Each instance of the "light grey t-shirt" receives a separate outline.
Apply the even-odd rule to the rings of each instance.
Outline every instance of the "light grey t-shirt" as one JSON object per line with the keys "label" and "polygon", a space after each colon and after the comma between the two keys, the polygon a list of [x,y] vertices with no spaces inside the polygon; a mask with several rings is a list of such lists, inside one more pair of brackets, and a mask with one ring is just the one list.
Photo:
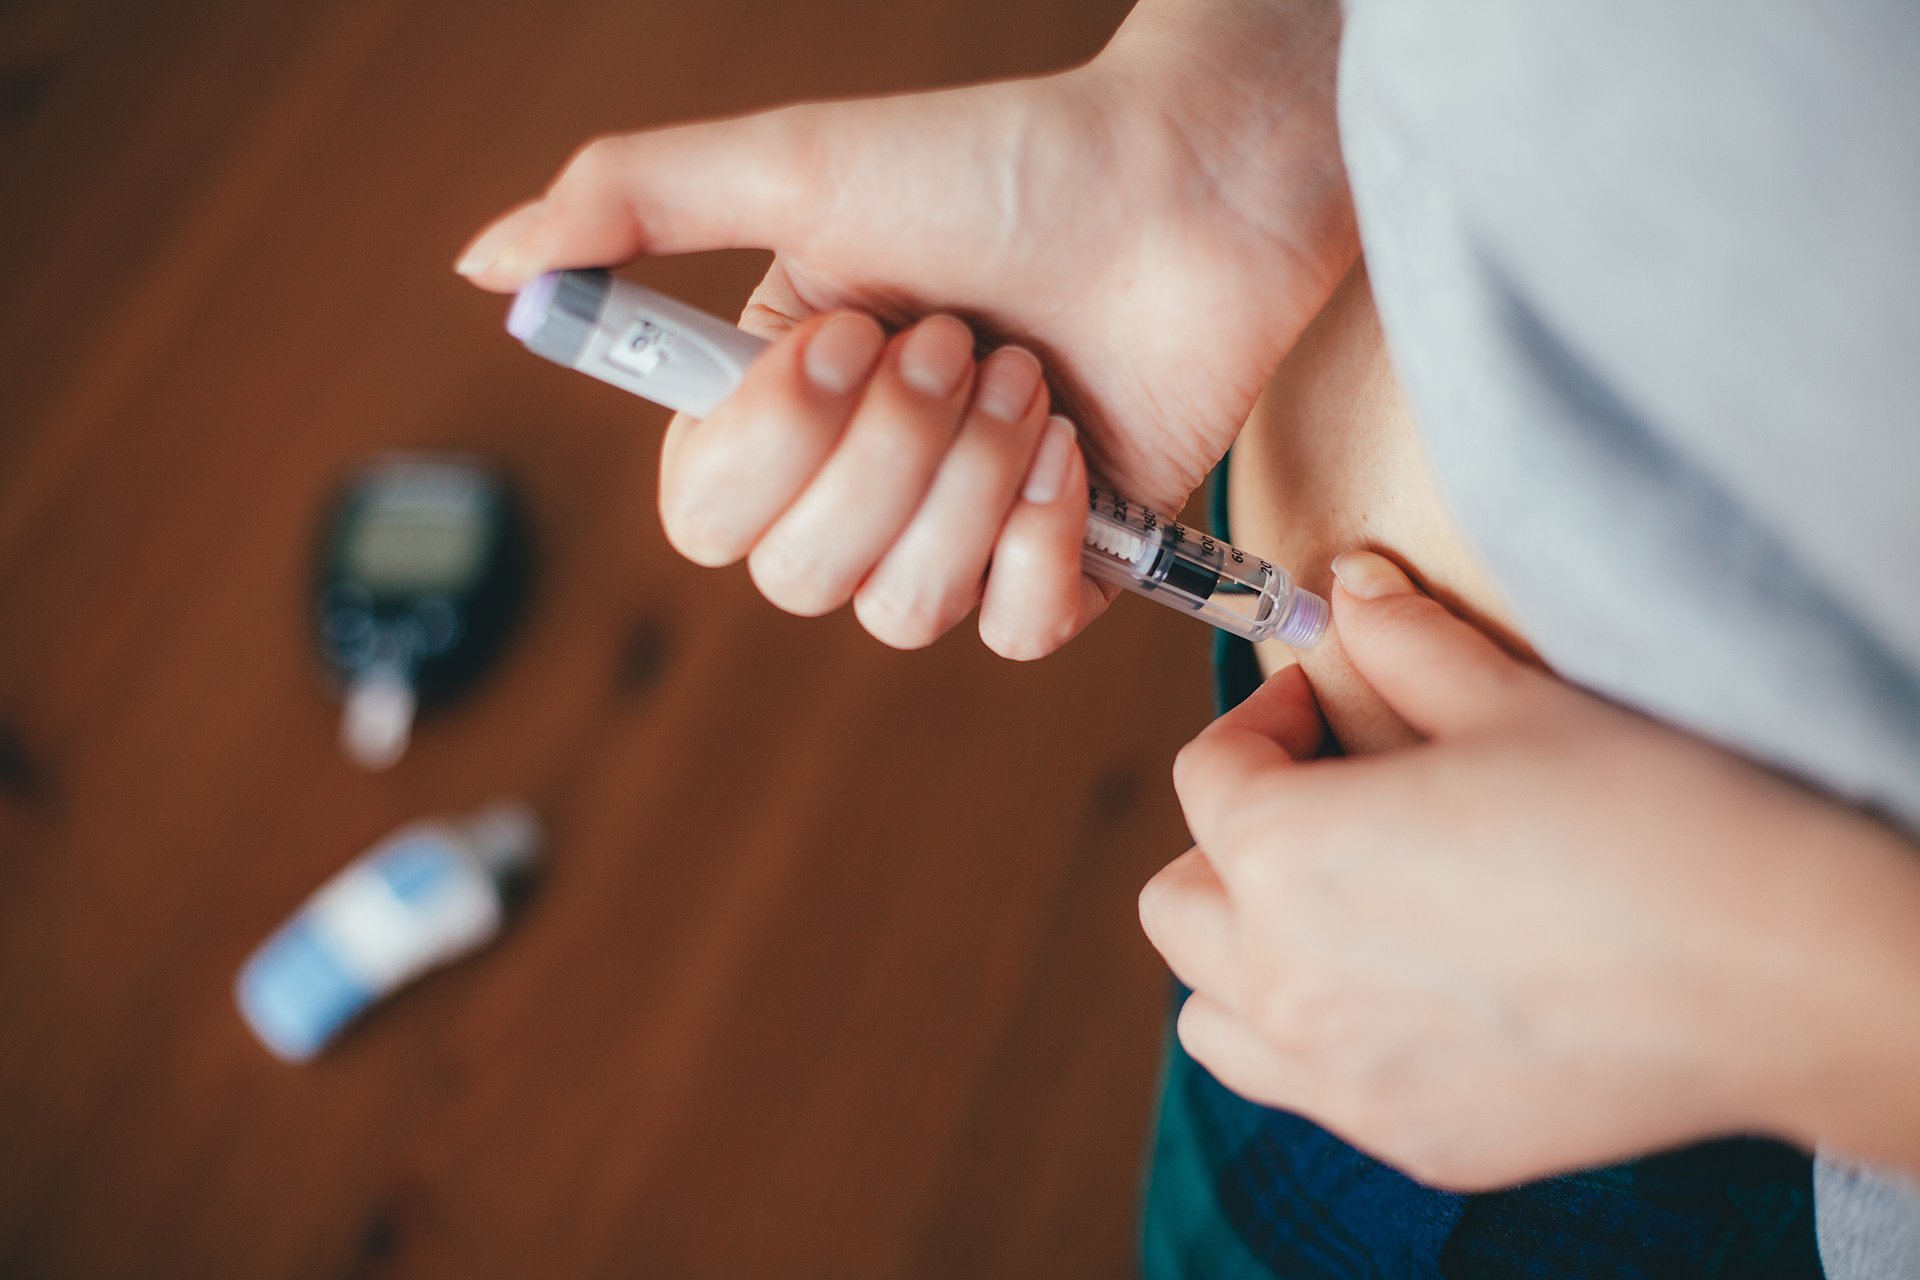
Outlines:
{"label": "light grey t-shirt", "polygon": [[[1566,677],[1774,765],[1920,834],[1920,2],[1754,0],[1349,0],[1341,85],[1342,136],[1381,319],[1447,495],[1538,650]],[[1823,1263],[1836,1278],[1920,1275],[1920,1191],[1912,1183],[1823,1161],[1814,1179]]]}

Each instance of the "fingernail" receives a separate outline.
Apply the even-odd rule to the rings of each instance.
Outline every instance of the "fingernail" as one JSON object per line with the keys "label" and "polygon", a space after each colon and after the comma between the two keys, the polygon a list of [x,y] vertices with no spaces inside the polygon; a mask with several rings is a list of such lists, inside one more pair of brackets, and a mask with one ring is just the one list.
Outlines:
{"label": "fingernail", "polygon": [[972,336],[966,326],[952,317],[937,315],[920,322],[908,336],[900,351],[899,366],[902,379],[915,390],[930,398],[945,399],[957,390],[972,361]]}
{"label": "fingernail", "polygon": [[975,398],[976,405],[982,413],[1001,422],[1012,423],[1021,419],[1033,401],[1041,374],[1039,362],[1032,354],[1019,347],[1005,347],[994,353],[983,366]]}
{"label": "fingernail", "polygon": [[499,263],[507,250],[542,218],[546,212],[545,200],[535,200],[504,216],[476,238],[455,264],[454,269],[457,274],[470,278],[484,273]]}
{"label": "fingernail", "polygon": [[1364,600],[1373,600],[1389,595],[1411,593],[1414,589],[1412,582],[1393,562],[1378,554],[1362,551],[1343,553],[1332,562],[1332,572],[1342,587],[1351,595]]}
{"label": "fingernail", "polygon": [[884,335],[876,322],[858,313],[841,313],[826,320],[810,338],[803,356],[803,365],[806,376],[815,386],[831,394],[844,395],[860,384],[872,370],[884,346]]}
{"label": "fingernail", "polygon": [[1039,505],[1051,503],[1060,496],[1068,474],[1076,432],[1072,423],[1063,416],[1055,415],[1050,418],[1024,484],[1022,495],[1026,501]]}

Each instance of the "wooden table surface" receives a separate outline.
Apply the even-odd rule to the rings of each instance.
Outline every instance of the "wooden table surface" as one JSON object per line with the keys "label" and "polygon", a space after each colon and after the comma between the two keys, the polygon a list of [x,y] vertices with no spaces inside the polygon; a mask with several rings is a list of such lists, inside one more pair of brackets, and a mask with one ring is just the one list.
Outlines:
{"label": "wooden table surface", "polygon": [[[803,623],[760,601],[742,571],[699,571],[664,547],[652,505],[659,412],[528,356],[500,332],[505,305],[457,282],[447,264],[483,217],[530,192],[589,134],[805,97],[875,92],[1057,67],[1093,53],[1126,8],[1119,0],[664,0],[434,5],[384,0],[18,0],[0,9],[0,888],[0,1276],[1105,1276],[1125,1273],[1168,988],[1133,916],[1138,885],[1186,843],[1166,769],[1206,713],[1203,627],[1133,600],[1055,658],[1024,668],[991,658],[967,629],[918,655],[886,651],[843,615]],[[346,467],[386,447],[456,448],[494,459],[520,482],[537,528],[541,567],[532,615],[498,671],[468,700],[425,724],[399,767],[371,775],[344,762],[307,633],[308,566],[323,501]],[[278,1065],[243,1030],[229,993],[240,960],[332,870],[399,823],[510,793],[532,798],[553,830],[545,887],[499,946],[393,1000],[311,1067]],[[764,260],[736,253],[648,265],[643,277],[706,306],[736,310]]]}

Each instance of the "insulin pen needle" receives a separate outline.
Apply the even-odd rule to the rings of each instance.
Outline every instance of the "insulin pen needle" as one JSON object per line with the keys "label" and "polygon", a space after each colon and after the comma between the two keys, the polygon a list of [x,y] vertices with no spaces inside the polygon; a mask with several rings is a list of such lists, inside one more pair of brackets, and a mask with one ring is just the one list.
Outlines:
{"label": "insulin pen needle", "polygon": [[[533,352],[676,411],[702,419],[737,387],[749,364],[768,343],[710,315],[597,269],[544,274],[518,293],[506,327]],[[1276,638],[1298,649],[1312,648],[1325,632],[1330,611],[1325,599],[1295,586],[1287,572],[1259,558],[1186,528],[1097,485],[1091,488],[1081,562],[1089,575],[1191,613],[1221,629],[1253,641]]]}

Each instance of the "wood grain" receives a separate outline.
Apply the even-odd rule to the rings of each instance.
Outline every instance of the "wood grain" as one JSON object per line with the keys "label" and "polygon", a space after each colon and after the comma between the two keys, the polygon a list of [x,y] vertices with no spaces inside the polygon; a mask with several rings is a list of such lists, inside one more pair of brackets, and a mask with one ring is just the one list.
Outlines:
{"label": "wood grain", "polygon": [[[593,133],[780,102],[1038,71],[1091,55],[1126,6],[985,0],[476,3],[15,0],[0,19],[0,911],[0,1274],[8,1276],[1098,1276],[1130,1269],[1135,1187],[1166,1003],[1165,977],[1133,921],[1137,886],[1185,842],[1166,767],[1206,714],[1203,628],[1132,601],[1056,658],[1025,668],[991,659],[967,631],[911,656],[886,651],[843,616],[803,623],[762,603],[742,573],[695,570],[665,549],[651,506],[659,414],[525,355],[501,334],[502,304],[458,283],[447,266],[465,236]],[[541,573],[531,621],[478,695],[429,722],[395,771],[368,776],[343,761],[305,628],[308,557],[328,489],[355,460],[390,447],[460,448],[498,461],[522,486],[538,529]],[[494,950],[397,998],[308,1069],[276,1065],[231,1010],[231,976],[249,949],[341,862],[403,821],[501,795],[529,795],[553,826],[549,876],[522,919]],[[652,265],[647,277],[708,307],[737,309],[763,260],[735,253]]]}

